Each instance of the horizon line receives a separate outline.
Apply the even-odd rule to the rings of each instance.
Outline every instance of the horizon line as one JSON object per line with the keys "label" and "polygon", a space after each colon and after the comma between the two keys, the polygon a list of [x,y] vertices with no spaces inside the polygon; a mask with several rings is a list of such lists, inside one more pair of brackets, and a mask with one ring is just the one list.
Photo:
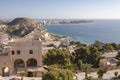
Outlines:
{"label": "horizon line", "polygon": [[[18,18],[30,18],[34,20],[61,20],[59,19],[64,20],[99,20],[97,19],[102,20],[119,20],[120,18],[37,18],[25,17],[15,17]],[[0,20],[12,20],[16,18],[14,18],[0,18]]]}

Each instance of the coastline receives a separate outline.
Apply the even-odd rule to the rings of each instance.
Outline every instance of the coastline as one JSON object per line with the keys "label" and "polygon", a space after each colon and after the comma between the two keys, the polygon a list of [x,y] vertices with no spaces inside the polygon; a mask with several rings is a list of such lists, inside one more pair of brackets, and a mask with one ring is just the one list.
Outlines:
{"label": "coastline", "polygon": [[91,23],[78,24],[74,25],[70,24],[62,24],[64,25],[59,24],[55,25],[57,24],[51,25],[52,24],[48,25],[45,26],[48,32],[54,33],[56,36],[56,33],[59,37],[59,34],[62,34],[62,36],[66,35],[70,37],[72,37],[73,42],[74,40],[77,41],[88,44],[92,44],[93,43],[97,40],[104,43],[110,43],[114,42],[119,44],[120,43],[120,39],[119,35],[118,35],[120,31],[120,26],[119,28],[120,22],[120,20],[97,20]]}

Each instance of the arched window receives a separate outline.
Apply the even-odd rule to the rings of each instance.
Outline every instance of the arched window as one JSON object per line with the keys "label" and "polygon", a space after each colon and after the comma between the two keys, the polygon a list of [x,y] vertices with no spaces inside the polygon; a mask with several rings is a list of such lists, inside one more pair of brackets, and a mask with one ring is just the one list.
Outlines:
{"label": "arched window", "polygon": [[14,64],[14,68],[24,68],[25,67],[25,63],[22,59],[19,59],[15,60]]}
{"label": "arched window", "polygon": [[28,59],[27,62],[27,67],[37,67],[37,60],[35,59]]}

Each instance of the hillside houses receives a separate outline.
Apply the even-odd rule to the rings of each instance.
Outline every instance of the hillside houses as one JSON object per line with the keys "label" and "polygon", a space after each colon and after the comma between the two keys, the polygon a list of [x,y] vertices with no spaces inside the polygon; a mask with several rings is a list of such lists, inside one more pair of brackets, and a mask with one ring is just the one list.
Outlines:
{"label": "hillside houses", "polygon": [[0,43],[2,44],[6,44],[10,41],[10,37],[7,33],[1,32],[0,33]]}
{"label": "hillside houses", "polygon": [[118,52],[119,51],[115,51],[113,52],[106,52],[102,55],[104,58],[100,60],[100,68],[103,68],[109,70],[118,68],[117,65],[118,60],[115,58],[117,56]]}

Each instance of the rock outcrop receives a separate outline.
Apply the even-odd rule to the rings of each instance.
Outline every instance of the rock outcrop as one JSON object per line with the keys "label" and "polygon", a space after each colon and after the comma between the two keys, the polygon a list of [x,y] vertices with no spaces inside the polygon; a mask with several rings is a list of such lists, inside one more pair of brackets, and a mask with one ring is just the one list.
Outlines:
{"label": "rock outcrop", "polygon": [[17,18],[7,24],[8,26],[7,32],[12,36],[17,37],[24,37],[29,38],[40,39],[45,40],[50,39],[50,35],[43,26],[41,26],[35,21],[29,18]]}
{"label": "rock outcrop", "polygon": [[40,25],[38,24],[33,20],[29,18],[17,18],[12,21],[8,23],[8,32],[13,36],[23,37],[28,34]]}

